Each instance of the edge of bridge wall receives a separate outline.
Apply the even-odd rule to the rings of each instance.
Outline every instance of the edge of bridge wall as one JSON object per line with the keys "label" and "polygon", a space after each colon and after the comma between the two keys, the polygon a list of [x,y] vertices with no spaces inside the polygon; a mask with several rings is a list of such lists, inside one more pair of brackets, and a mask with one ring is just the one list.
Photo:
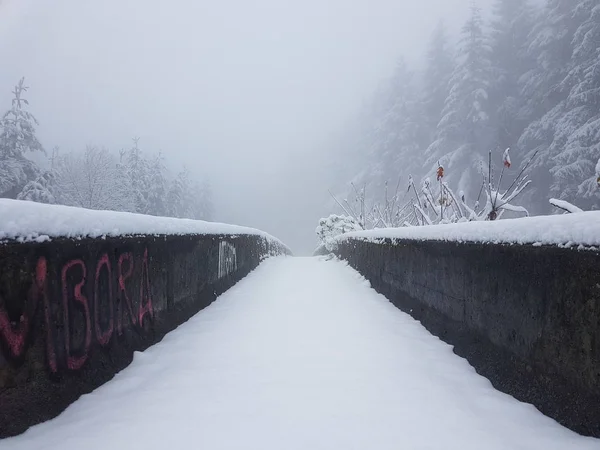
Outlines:
{"label": "edge of bridge wall", "polygon": [[190,234],[92,238],[58,238],[44,242],[0,242],[0,438],[23,433],[28,427],[55,417],[76,399],[103,384],[132,362],[134,351],[141,351],[158,342],[169,332],[214,301],[217,297],[254,269],[265,257],[291,253],[279,242],[260,235]]}
{"label": "edge of bridge wall", "polygon": [[467,359],[477,372],[490,380],[495,388],[538,408],[541,412],[580,434],[600,437],[600,252],[596,249],[579,250],[549,246],[515,245],[381,239],[375,242],[358,238],[347,238],[339,242],[334,252],[362,274],[378,292],[384,295],[397,307],[421,322],[430,332],[454,347],[455,354]]}

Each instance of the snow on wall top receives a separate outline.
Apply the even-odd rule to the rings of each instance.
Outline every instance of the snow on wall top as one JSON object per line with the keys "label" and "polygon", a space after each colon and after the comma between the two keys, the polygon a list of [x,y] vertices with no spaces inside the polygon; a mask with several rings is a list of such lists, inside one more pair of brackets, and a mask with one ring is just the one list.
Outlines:
{"label": "snow on wall top", "polygon": [[246,227],[187,219],[180,219],[111,211],[101,211],[72,207],[6,199],[0,199],[0,241],[15,240],[21,242],[37,241],[42,242],[58,237],[75,238],[95,238],[107,236],[207,234],[257,235],[278,243],[285,247],[279,240],[262,231]]}
{"label": "snow on wall top", "polygon": [[338,241],[354,238],[372,240],[387,238],[402,240],[431,240],[480,243],[500,243],[567,246],[600,247],[600,211],[591,211],[572,214],[528,217],[524,218],[493,221],[472,222],[389,229],[381,229],[348,233],[339,237]]}

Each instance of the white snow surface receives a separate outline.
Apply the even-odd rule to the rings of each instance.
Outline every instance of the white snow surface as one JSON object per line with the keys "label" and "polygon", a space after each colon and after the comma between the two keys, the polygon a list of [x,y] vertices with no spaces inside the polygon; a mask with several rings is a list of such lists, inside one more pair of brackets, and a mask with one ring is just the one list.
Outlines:
{"label": "white snow surface", "polygon": [[153,449],[360,450],[483,450],[591,450],[600,448],[600,440],[579,436],[540,413],[534,408],[494,389],[488,380],[478,375],[466,361],[453,353],[452,348],[427,332],[423,326],[375,292],[359,274],[344,263],[323,258],[278,258],[270,259],[208,307],[145,352],[136,353],[132,364],[103,386],[78,400],[54,420],[35,426],[22,435],[0,441],[0,450],[54,449],[59,450]]}
{"label": "white snow surface", "polygon": [[403,240],[423,240],[492,243],[548,245],[595,247],[600,247],[600,211],[590,211],[574,214],[527,217],[515,219],[505,219],[494,221],[479,221],[425,226],[388,229],[380,229],[348,233],[338,237],[338,242],[352,238],[362,239],[375,241],[384,238]]}
{"label": "white snow surface", "polygon": [[93,210],[57,205],[51,205],[19,200],[0,199],[0,241],[17,240],[22,242],[31,241],[43,241],[58,237],[75,238],[95,238],[108,236],[157,235],[214,234],[257,235],[283,245],[276,238],[260,230],[240,226],[195,220],[153,216],[122,212]]}

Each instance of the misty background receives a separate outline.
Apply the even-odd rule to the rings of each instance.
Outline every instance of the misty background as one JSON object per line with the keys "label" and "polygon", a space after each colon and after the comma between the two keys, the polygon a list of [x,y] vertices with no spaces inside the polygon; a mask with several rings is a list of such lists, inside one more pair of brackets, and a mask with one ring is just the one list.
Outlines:
{"label": "misty background", "polygon": [[0,119],[0,197],[154,215],[229,222],[263,229],[281,238],[300,254],[306,254],[335,234],[357,229],[416,226],[578,211],[600,208],[600,5],[598,0],[382,1],[320,2],[231,2],[207,4],[181,0],[171,3],[109,0],[98,4],[73,0],[52,2],[4,0],[0,5],[0,56],[4,64],[0,80],[0,103],[6,107]]}
{"label": "misty background", "polygon": [[431,33],[441,18],[455,34],[469,15],[469,0],[445,0],[397,1],[387,0],[320,1],[232,0],[222,2],[123,0],[84,1],[80,0],[3,0],[0,4],[0,105],[10,105],[12,87],[25,75],[31,112],[39,119],[38,138],[47,149],[57,146],[63,151],[80,150],[90,143],[112,149],[129,148],[133,136],[140,137],[140,146],[152,152],[161,150],[170,165],[188,164],[208,178],[212,185],[216,220],[261,228],[281,238],[297,252],[308,253],[316,246],[315,228],[318,218],[328,213],[330,178],[324,163],[363,103],[391,71],[400,55],[420,65]]}

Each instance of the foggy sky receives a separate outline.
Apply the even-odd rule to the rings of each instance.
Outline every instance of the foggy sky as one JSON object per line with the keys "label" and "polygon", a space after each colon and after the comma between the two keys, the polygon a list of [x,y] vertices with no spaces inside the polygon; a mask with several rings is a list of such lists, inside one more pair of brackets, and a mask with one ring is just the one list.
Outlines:
{"label": "foggy sky", "polygon": [[421,58],[432,30],[441,18],[456,31],[467,16],[470,0],[226,0],[218,1],[178,0],[0,0],[0,110],[10,107],[10,90],[21,76],[26,76],[31,110],[40,121],[39,136],[46,149],[58,145],[63,151],[78,150],[91,143],[115,150],[129,147],[133,136],[139,136],[141,149],[151,152],[162,150],[175,170],[184,162],[195,172],[208,177],[213,184],[217,220],[260,228],[278,236],[298,253],[309,253],[315,246],[314,229],[320,216],[335,211],[323,211],[329,185],[322,166],[327,151],[335,144],[345,124],[359,109],[361,103],[390,72],[400,54],[416,63]]}

